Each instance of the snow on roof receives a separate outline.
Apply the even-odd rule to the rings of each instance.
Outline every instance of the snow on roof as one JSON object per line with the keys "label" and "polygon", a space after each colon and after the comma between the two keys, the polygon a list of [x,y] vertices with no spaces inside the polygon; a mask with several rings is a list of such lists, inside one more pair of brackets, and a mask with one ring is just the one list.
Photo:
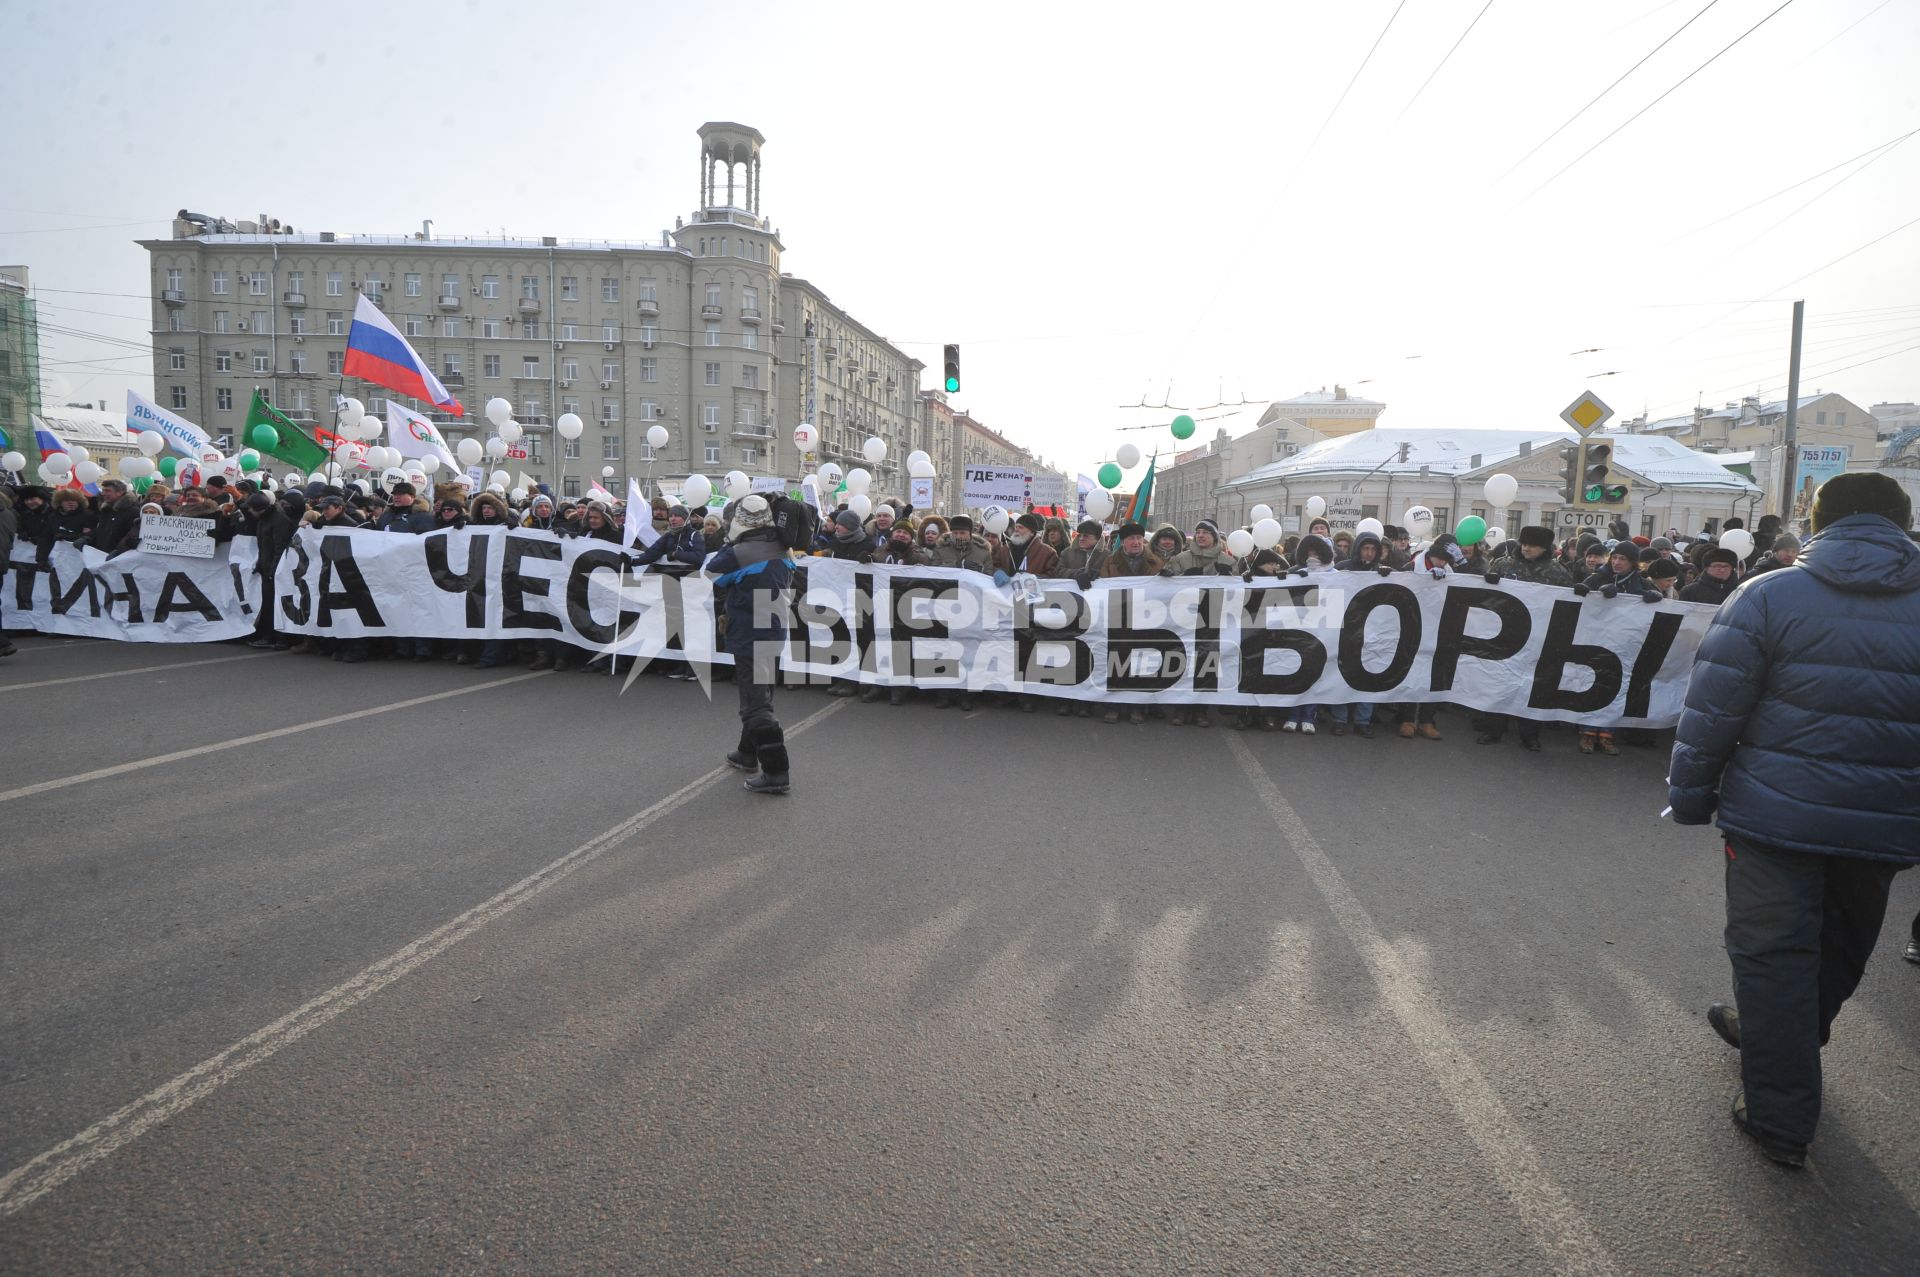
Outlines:
{"label": "snow on roof", "polygon": [[1377,401],[1348,394],[1343,395],[1324,389],[1319,391],[1303,393],[1279,402],[1287,406],[1310,405],[1328,405],[1339,403],[1363,406],[1385,406],[1384,401]]}
{"label": "snow on roof", "polygon": [[1642,429],[1646,432],[1660,432],[1674,429],[1680,433],[1690,432],[1694,424],[1694,418],[1692,413],[1680,416],[1669,417],[1647,423]]}
{"label": "snow on roof", "polygon": [[77,407],[50,407],[37,416],[69,446],[76,444],[90,448],[97,444],[109,444],[124,448],[131,445],[131,437],[126,431],[124,413]]}
{"label": "snow on roof", "polygon": [[[1227,486],[1238,486],[1307,476],[1384,474],[1417,475],[1424,465],[1431,475],[1447,477],[1492,470],[1519,455],[1524,442],[1535,448],[1551,448],[1578,438],[1570,430],[1452,429],[1382,427],[1318,442],[1293,455],[1258,468]],[[1610,432],[1602,436],[1615,447],[1615,460],[1620,466],[1654,483],[1663,485],[1748,490],[1753,486],[1717,459],[1664,437]],[[1407,460],[1399,461],[1400,445],[1408,445]]]}

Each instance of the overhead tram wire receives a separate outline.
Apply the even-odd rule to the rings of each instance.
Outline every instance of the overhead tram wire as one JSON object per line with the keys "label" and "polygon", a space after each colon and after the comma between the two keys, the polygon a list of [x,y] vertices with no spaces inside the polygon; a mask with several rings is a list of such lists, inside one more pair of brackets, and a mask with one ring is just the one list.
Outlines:
{"label": "overhead tram wire", "polygon": [[1796,1],[1782,0],[1781,4],[1634,114],[1590,146],[1522,198],[1514,207],[1523,205],[1688,82]]}
{"label": "overhead tram wire", "polygon": [[1486,4],[1481,8],[1426,79],[1421,84],[1396,117],[1394,122],[1396,126],[1418,100],[1486,13],[1492,6],[1494,0],[1487,0]]}
{"label": "overhead tram wire", "polygon": [[1808,53],[1786,70],[1788,74],[1817,55],[1836,41],[1843,37],[1859,25],[1874,16],[1889,4],[1892,0],[1881,0],[1881,3]]}
{"label": "overhead tram wire", "polygon": [[1624,72],[1597,95],[1500,174],[1494,181],[1497,185],[1615,89],[1634,72],[1718,3],[1718,0],[1710,0],[1707,4]]}
{"label": "overhead tram wire", "polygon": [[[1920,132],[1918,127],[1880,144],[1778,190],[1666,242],[1661,247],[1670,247],[1827,175],[1878,152],[1896,146]],[[1703,305],[1716,303],[1692,303]]]}
{"label": "overhead tram wire", "polygon": [[1898,149],[1900,143],[1896,141],[1798,206],[1713,264],[1718,267],[1747,249],[1799,214]]}

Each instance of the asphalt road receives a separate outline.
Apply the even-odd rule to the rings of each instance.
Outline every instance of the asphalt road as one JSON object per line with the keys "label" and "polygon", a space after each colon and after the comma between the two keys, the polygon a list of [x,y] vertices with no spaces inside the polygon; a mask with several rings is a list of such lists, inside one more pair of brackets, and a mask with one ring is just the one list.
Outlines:
{"label": "asphalt road", "polygon": [[645,677],[623,696],[604,678],[177,648],[24,639],[0,673],[0,1237],[4,1274],[866,1272],[1914,1273],[1920,1234],[1920,970],[1898,960],[1920,875],[1900,878],[1879,952],[1825,1055],[1827,1111],[1807,1172],[1764,1162],[1726,1119],[1738,1062],[1704,1024],[1705,1005],[1726,993],[1720,852],[1710,833],[1661,823],[1663,752],[1581,758],[1561,731],[1541,755],[1475,745],[1460,714],[1443,713],[1444,742],[1290,736],[839,702],[813,690],[782,693],[800,787],[786,800],[751,797],[717,763],[734,736],[731,692]]}

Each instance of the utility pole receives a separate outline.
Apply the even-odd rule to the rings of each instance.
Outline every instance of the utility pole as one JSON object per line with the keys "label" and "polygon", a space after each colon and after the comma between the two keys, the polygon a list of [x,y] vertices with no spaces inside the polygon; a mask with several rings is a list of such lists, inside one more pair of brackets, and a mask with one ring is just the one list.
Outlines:
{"label": "utility pole", "polygon": [[1797,402],[1799,395],[1804,307],[1804,299],[1795,301],[1793,309],[1788,390],[1785,411],[1783,439],[1782,482],[1777,510],[1784,522],[1792,516],[1797,474]]}

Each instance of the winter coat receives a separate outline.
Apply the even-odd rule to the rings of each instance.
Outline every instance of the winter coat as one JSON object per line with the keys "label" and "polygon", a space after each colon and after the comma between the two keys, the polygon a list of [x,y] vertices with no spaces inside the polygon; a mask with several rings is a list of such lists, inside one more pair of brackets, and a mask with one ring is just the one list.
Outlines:
{"label": "winter coat", "polygon": [[1697,654],[1669,771],[1669,802],[1679,823],[1706,824],[1718,809],[1719,827],[1729,835],[1798,851],[1886,860],[1908,865],[1920,863],[1920,549],[1887,518],[1855,514],[1836,521],[1808,541],[1793,571],[1773,572],[1744,583],[1715,616]]}
{"label": "winter coat", "polygon": [[[1146,541],[1146,549],[1160,558],[1164,569],[1165,564],[1186,550],[1188,543],[1186,535],[1179,529],[1170,524],[1163,523],[1152,530]],[[1174,543],[1170,552],[1163,553],[1155,548],[1155,543],[1170,537]]]}
{"label": "winter coat", "polygon": [[1189,542],[1186,548],[1168,560],[1162,571],[1163,576],[1237,575],[1235,557],[1227,551],[1222,543],[1217,540],[1211,548],[1203,550],[1195,542]]}
{"label": "winter coat", "polygon": [[1636,567],[1624,573],[1617,574],[1605,568],[1589,576],[1584,583],[1590,590],[1601,590],[1611,585],[1619,595],[1641,596],[1653,588]]}
{"label": "winter coat", "polygon": [[1746,576],[1750,577],[1782,569],[1794,565],[1784,564],[1770,553],[1757,559],[1748,570]]}
{"label": "winter coat", "polygon": [[[48,499],[48,489],[37,486],[24,486],[14,490],[15,514],[18,524],[16,531],[16,540],[19,545],[37,547],[42,533],[52,513]],[[35,495],[42,501],[37,509],[29,508],[25,502]]]}
{"label": "winter coat", "polygon": [[767,531],[755,530],[742,539],[725,546],[707,562],[706,570],[714,575],[715,596],[723,601],[725,616],[724,645],[737,661],[749,663],[737,666],[736,678],[752,678],[755,643],[783,643],[786,632],[781,601],[792,583],[793,565],[779,541]]}
{"label": "winter coat", "polygon": [[12,498],[4,491],[0,491],[0,576],[8,572],[13,546],[17,536],[18,522],[13,507]]}
{"label": "winter coat", "polygon": [[342,507],[336,518],[330,519],[310,510],[313,520],[310,526],[320,531],[360,529],[365,527],[364,520],[350,508]]}
{"label": "winter coat", "polygon": [[407,508],[390,507],[373,526],[378,530],[418,535],[433,529],[433,518],[431,512],[417,503]]}
{"label": "winter coat", "polygon": [[994,568],[1010,576],[1018,573],[1030,573],[1037,577],[1055,577],[1060,556],[1036,534],[1023,548],[1006,541],[994,553]]}
{"label": "winter coat", "polygon": [[1078,581],[1096,579],[1101,576],[1109,553],[1106,547],[1097,542],[1090,550],[1083,551],[1071,544],[1060,554],[1055,573],[1056,577]]}
{"label": "winter coat", "polygon": [[677,568],[697,568],[706,558],[705,540],[700,528],[691,524],[685,524],[678,530],[670,528],[634,558],[636,565],[658,565],[671,572]]}
{"label": "winter coat", "polygon": [[280,557],[292,542],[297,524],[282,504],[276,503],[271,509],[256,517],[254,533],[257,542],[258,570],[261,575],[271,580]]}
{"label": "winter coat", "polygon": [[1099,575],[1104,579],[1111,579],[1144,576],[1148,577],[1159,576],[1166,564],[1149,548],[1144,548],[1137,559],[1129,559],[1122,550],[1116,547],[1109,554]]}
{"label": "winter coat", "polygon": [[47,562],[53,543],[64,540],[77,545],[86,544],[94,521],[94,515],[84,502],[77,508],[63,508],[54,503],[51,512],[42,523],[37,537],[40,562]]}
{"label": "winter coat", "polygon": [[904,545],[890,538],[882,548],[878,561],[887,564],[910,566],[927,566],[933,562],[932,553],[911,540]]}
{"label": "winter coat", "polygon": [[819,556],[863,564],[871,562],[875,553],[873,539],[863,527],[852,530],[837,529],[829,538],[827,547]]}
{"label": "winter coat", "polygon": [[933,549],[933,564],[937,566],[968,569],[990,576],[994,570],[992,552],[983,539],[974,537],[964,546],[957,542],[949,531],[940,536]]}
{"label": "winter coat", "polygon": [[130,529],[137,529],[140,521],[139,510],[143,503],[131,493],[115,502],[103,502],[94,513],[94,524],[87,542],[95,548],[111,553],[119,547]]}
{"label": "winter coat", "polygon": [[1738,577],[1732,576],[1722,582],[1707,574],[1702,574],[1694,583],[1685,587],[1679,594],[1681,601],[1710,604],[1717,606],[1724,604],[1742,582]]}
{"label": "winter coat", "polygon": [[1539,559],[1529,560],[1519,553],[1502,558],[1493,565],[1492,572],[1500,578],[1571,588],[1574,580],[1562,564],[1550,553],[1542,555]]}

